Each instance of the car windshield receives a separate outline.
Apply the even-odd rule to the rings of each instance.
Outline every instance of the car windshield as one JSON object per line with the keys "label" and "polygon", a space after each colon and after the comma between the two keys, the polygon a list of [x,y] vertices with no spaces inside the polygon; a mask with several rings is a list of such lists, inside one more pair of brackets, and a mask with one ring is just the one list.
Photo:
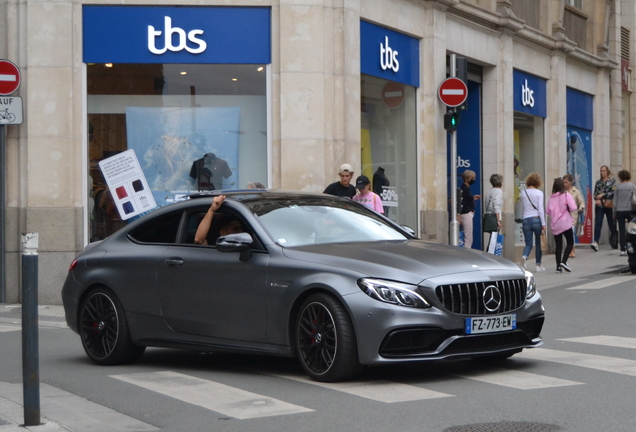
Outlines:
{"label": "car windshield", "polygon": [[346,242],[366,242],[388,240],[404,240],[408,238],[373,212],[347,201],[315,198],[317,199],[274,199],[245,202],[259,218],[262,224],[276,242],[285,247]]}

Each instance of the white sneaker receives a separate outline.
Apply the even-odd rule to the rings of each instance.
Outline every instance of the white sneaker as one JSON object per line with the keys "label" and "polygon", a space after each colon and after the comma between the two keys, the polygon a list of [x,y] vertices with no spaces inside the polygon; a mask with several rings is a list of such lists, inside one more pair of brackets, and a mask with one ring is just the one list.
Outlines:
{"label": "white sneaker", "polygon": [[526,264],[527,258],[526,256],[522,256],[521,261],[521,265],[525,270],[526,268]]}
{"label": "white sneaker", "polygon": [[544,272],[546,271],[545,267],[544,267],[541,265],[537,265],[536,267],[536,271],[539,272]]}
{"label": "white sneaker", "polygon": [[597,242],[593,242],[591,245],[591,247],[594,251],[598,251],[598,246]]}
{"label": "white sneaker", "polygon": [[626,256],[627,254],[627,252],[625,251],[621,251],[620,254],[620,256]]}

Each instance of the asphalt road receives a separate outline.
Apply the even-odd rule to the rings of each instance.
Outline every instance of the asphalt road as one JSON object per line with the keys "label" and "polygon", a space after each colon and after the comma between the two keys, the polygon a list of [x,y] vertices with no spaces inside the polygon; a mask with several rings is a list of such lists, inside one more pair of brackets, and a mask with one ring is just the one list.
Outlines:
{"label": "asphalt road", "polygon": [[[295,360],[244,355],[206,354],[150,348],[137,364],[125,366],[101,367],[93,365],[84,354],[78,336],[65,327],[40,327],[40,377],[43,416],[78,432],[122,431],[292,431],[418,431],[538,431],[615,432],[636,430],[633,417],[636,394],[636,275],[602,274],[571,286],[566,282],[542,292],[547,312],[543,348],[526,351],[498,364],[486,364],[469,361],[442,361],[367,369],[359,379],[350,383],[325,385],[308,381]],[[21,334],[19,325],[3,320],[0,324],[0,432],[11,427],[8,412],[21,390]],[[496,423],[485,429],[478,429],[475,424]]]}

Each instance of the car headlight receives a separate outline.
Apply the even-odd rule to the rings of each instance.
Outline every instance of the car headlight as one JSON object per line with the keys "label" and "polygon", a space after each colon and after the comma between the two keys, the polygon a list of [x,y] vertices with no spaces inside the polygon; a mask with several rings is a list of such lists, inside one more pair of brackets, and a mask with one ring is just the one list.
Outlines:
{"label": "car headlight", "polygon": [[629,222],[627,226],[627,232],[630,234],[636,234],[636,222],[633,220]]}
{"label": "car headlight", "polygon": [[527,286],[526,298],[530,298],[535,295],[537,291],[536,288],[536,282],[534,276],[531,272],[527,271],[525,271],[525,278]]}
{"label": "car headlight", "polygon": [[419,308],[429,308],[430,304],[421,296],[416,292],[417,286],[415,285],[385,280],[366,278],[361,278],[358,282],[359,287],[369,296],[377,300],[387,303],[406,307]]}

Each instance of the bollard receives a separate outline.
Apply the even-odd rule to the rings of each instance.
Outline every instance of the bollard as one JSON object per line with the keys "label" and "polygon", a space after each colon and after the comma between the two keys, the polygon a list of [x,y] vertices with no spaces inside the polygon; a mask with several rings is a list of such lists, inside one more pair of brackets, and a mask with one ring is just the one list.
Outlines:
{"label": "bollard", "polygon": [[40,425],[39,363],[38,314],[38,233],[24,233],[22,237],[22,345],[23,380],[24,426],[33,426]]}

